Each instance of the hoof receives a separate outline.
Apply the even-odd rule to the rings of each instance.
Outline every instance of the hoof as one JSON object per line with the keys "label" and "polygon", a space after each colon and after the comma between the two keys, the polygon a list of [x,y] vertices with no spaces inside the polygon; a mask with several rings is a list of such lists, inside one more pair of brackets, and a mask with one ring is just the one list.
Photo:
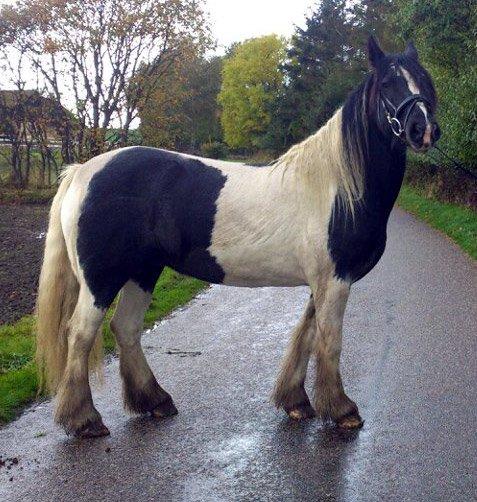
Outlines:
{"label": "hoof", "polygon": [[350,430],[360,429],[363,427],[364,423],[359,414],[351,414],[353,415],[348,415],[341,418],[336,421],[336,425],[341,429]]}
{"label": "hoof", "polygon": [[301,404],[303,405],[298,405],[287,411],[287,413],[290,419],[297,421],[308,419],[315,417],[315,411],[310,404]]}
{"label": "hoof", "polygon": [[83,427],[74,432],[74,436],[78,438],[94,438],[106,436],[110,434],[109,429],[103,424],[101,420],[96,422],[90,422],[86,423]]}
{"label": "hoof", "polygon": [[151,411],[151,415],[155,418],[164,418],[176,415],[178,412],[171,398],[162,403],[153,410]]}

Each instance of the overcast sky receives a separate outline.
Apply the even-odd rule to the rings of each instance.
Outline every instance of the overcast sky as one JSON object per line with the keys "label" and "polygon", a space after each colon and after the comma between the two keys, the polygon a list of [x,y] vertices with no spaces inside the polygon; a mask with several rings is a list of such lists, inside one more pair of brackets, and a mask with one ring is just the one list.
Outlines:
{"label": "overcast sky", "polygon": [[303,26],[306,14],[309,12],[309,8],[318,2],[315,0],[207,0],[208,9],[210,13],[213,33],[217,39],[219,46],[218,50],[223,53],[223,48],[228,46],[233,42],[271,33],[275,33],[279,35],[290,36],[293,32],[295,25]]}

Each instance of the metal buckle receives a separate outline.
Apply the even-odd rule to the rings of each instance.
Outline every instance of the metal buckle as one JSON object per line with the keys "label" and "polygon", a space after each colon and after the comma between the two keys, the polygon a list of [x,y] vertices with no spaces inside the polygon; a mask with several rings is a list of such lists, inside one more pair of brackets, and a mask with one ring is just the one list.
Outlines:
{"label": "metal buckle", "polygon": [[[380,101],[383,105],[385,110],[387,120],[394,135],[404,140],[405,127],[409,117],[413,109],[417,102],[422,102],[425,106],[430,104],[426,98],[419,94],[413,94],[405,98],[396,108],[394,105],[386,96],[381,95]],[[401,113],[406,112],[404,118],[404,123],[402,124],[398,118]],[[393,112],[392,116],[388,108],[391,107]]]}
{"label": "metal buckle", "polygon": [[392,131],[397,137],[401,137],[404,131],[402,125],[399,120],[395,117],[391,117],[390,113],[388,112],[385,114],[390,125]]}

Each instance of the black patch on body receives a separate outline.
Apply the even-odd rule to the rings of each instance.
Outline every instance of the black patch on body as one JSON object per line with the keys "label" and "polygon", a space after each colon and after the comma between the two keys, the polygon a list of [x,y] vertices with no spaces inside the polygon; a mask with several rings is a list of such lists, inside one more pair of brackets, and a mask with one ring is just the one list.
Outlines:
{"label": "black patch on body", "polygon": [[174,153],[147,147],[134,147],[118,153],[91,179],[79,218],[77,248],[80,264],[84,272],[85,279],[95,298],[95,306],[107,308],[121,288],[129,280],[135,280],[145,291],[152,291],[159,276],[165,266],[209,282],[218,283],[223,282],[224,272],[207,250],[210,245],[216,210],[216,202],[227,178],[218,169],[208,166],[199,160],[185,157]]}
{"label": "black patch on body", "polygon": [[[377,263],[385,250],[387,222],[401,186],[404,174],[406,157],[406,148],[404,144],[383,134],[371,119],[368,124],[367,137],[368,146],[365,150],[364,167],[364,191],[362,200],[356,203],[354,218],[349,208],[344,208],[340,196],[335,198],[328,231],[329,235],[328,247],[335,266],[335,275],[342,280],[354,282],[365,276]],[[360,122],[357,123],[357,110],[362,110],[362,100],[370,91],[370,78],[349,97],[343,108],[342,125],[343,136],[349,142],[366,142],[366,130]]]}

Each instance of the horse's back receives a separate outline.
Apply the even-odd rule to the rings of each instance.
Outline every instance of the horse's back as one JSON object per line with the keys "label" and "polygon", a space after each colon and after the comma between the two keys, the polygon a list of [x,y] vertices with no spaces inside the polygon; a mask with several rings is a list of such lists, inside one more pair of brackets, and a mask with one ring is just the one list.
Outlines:
{"label": "horse's back", "polygon": [[136,281],[143,289],[151,290],[164,266],[170,266],[181,272],[195,276],[211,282],[222,282],[224,273],[207,250],[211,243],[217,200],[227,178],[218,168],[208,164],[206,160],[148,147],[134,147],[123,149],[91,160],[84,166],[85,170],[81,175],[88,183],[78,218],[76,248],[79,263],[87,283],[94,295],[99,306],[107,307],[123,284],[130,279]]}

